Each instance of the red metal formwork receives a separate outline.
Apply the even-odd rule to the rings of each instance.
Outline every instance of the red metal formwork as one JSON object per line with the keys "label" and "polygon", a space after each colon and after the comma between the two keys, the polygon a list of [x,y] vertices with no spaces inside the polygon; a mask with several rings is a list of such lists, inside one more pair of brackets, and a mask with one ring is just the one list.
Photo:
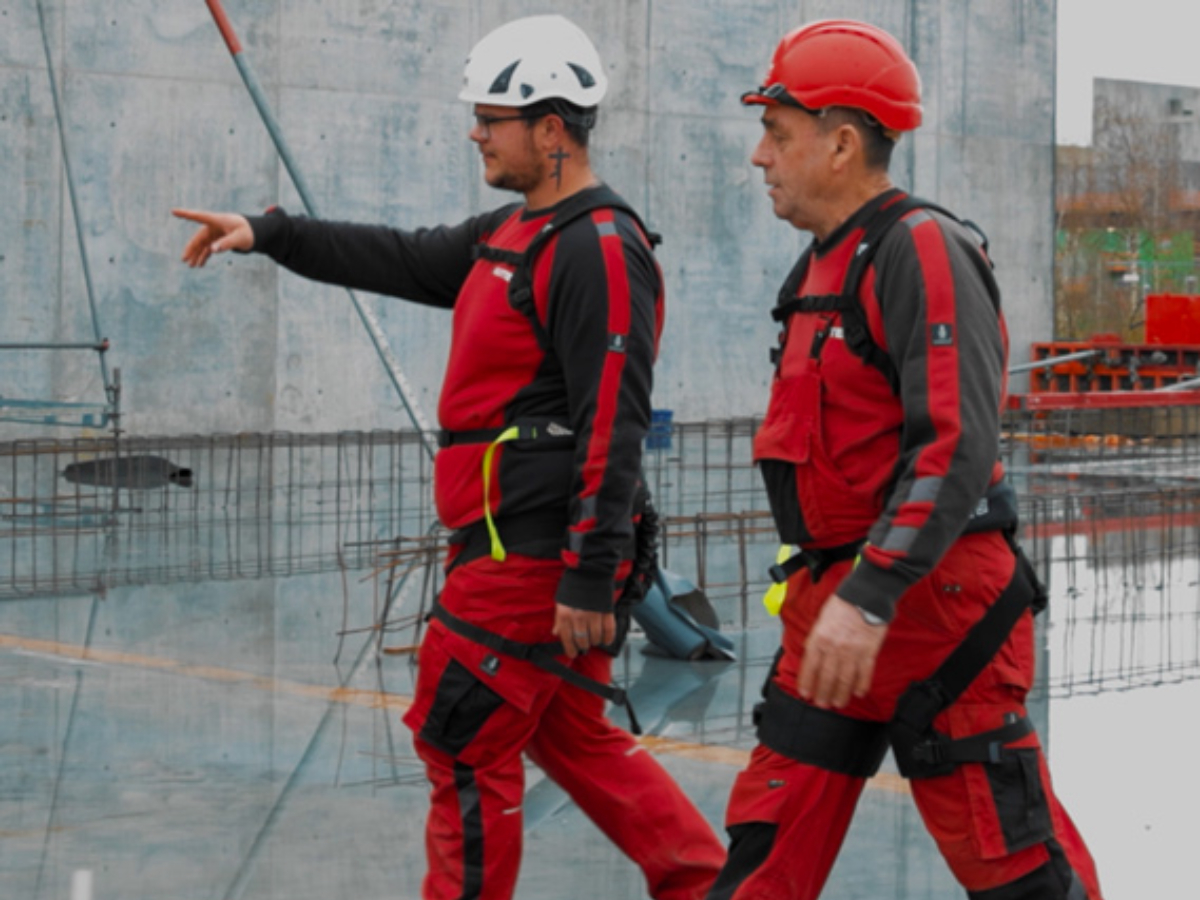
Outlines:
{"label": "red metal formwork", "polygon": [[1085,359],[1076,358],[1042,367],[1030,373],[1030,394],[1085,394],[1097,392],[1152,392],[1200,377],[1200,344],[1146,344],[1124,343],[1100,334],[1090,341],[1039,342],[1032,345],[1032,358],[1034,362],[1050,361],[1058,357],[1075,356],[1086,351],[1094,351],[1094,355]]}

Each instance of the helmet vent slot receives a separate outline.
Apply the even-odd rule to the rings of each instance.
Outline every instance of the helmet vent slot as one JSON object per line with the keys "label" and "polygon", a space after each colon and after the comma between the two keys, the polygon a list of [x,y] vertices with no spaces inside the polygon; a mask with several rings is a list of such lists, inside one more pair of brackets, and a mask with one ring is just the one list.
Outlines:
{"label": "helmet vent slot", "polygon": [[590,88],[595,86],[596,82],[594,78],[588,70],[574,63],[567,62],[567,64],[575,74],[583,88]]}
{"label": "helmet vent slot", "polygon": [[489,94],[503,94],[507,93],[513,73],[522,60],[518,59],[501,71],[491,85],[489,89]]}

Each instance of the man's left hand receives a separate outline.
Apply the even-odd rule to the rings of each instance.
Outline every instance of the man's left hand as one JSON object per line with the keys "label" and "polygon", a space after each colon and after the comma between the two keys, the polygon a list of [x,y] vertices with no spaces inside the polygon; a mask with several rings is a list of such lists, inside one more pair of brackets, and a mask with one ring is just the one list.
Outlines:
{"label": "man's left hand", "polygon": [[803,663],[798,682],[798,692],[803,699],[821,708],[839,708],[845,706],[851,698],[864,696],[870,688],[876,658],[887,632],[887,624],[869,625],[858,608],[836,595],[832,595],[825,603],[807,639]]}

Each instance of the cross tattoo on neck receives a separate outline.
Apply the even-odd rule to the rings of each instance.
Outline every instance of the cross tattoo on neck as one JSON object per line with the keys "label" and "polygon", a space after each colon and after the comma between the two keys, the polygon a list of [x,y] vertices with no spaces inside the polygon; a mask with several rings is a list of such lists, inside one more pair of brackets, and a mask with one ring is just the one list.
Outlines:
{"label": "cross tattoo on neck", "polygon": [[563,172],[563,160],[571,155],[567,153],[559,148],[549,155],[555,162],[555,168],[553,174],[559,188],[561,187]]}

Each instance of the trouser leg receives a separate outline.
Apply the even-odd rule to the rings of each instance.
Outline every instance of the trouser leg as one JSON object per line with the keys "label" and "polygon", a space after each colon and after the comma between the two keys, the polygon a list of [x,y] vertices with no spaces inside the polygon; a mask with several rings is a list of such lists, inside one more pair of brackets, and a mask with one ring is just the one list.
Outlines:
{"label": "trouser leg", "polygon": [[[912,781],[914,799],[947,864],[973,900],[1102,900],[1093,859],[1074,825],[1053,792],[1044,756],[1033,735],[1008,750],[998,763],[965,763],[947,776]],[[981,708],[955,711],[950,730],[966,719],[982,714]]]}
{"label": "trouser leg", "polygon": [[524,713],[504,700],[449,654],[432,633],[423,644],[414,706],[404,720],[414,731],[414,748],[425,765],[431,788],[431,806],[426,825],[427,872],[422,888],[423,900],[508,900],[513,896],[521,857],[523,830],[521,809],[524,787],[522,751],[536,725],[536,717]]}
{"label": "trouser leg", "polygon": [[[723,846],[704,817],[652,755],[605,717],[603,699],[565,684],[556,691],[527,750],[527,755],[570,795],[575,802],[615,845],[641,868],[647,880],[650,895],[658,900],[699,900],[705,895],[725,857]],[[583,659],[581,671],[589,677],[607,682],[612,660],[594,652]]]}
{"label": "trouser leg", "polygon": [[[1069,818],[1053,796],[1046,767],[1035,734],[1013,743],[1000,764],[965,764],[948,775],[914,782],[913,792],[926,823],[956,877],[976,900],[1101,900],[1094,865]],[[785,759],[775,775],[761,746],[734,788],[727,820],[735,844],[710,900],[817,897],[840,848],[861,784],[845,786],[843,776],[818,770],[801,780],[822,790],[813,797],[787,783]],[[897,698],[914,682],[927,678],[1010,583],[1015,561],[1002,536],[982,533],[960,539],[935,572],[907,591],[877,661],[871,691],[842,710],[847,717],[880,723],[891,719]],[[997,654],[956,702],[933,725],[954,740],[1000,728],[1008,715],[1025,716],[1023,702],[1033,679],[1032,623],[1026,615]],[[784,650],[774,680],[785,689],[796,683],[808,632],[830,590],[807,584],[802,572],[784,607]],[[772,803],[770,792],[774,785],[789,785],[784,789]]]}
{"label": "trouser leg", "polygon": [[707,900],[815,900],[820,894],[838,855],[866,779],[842,774],[791,760],[761,745],[754,750],[749,766],[737,777],[731,794],[725,823],[731,838],[728,859]]}
{"label": "trouser leg", "polygon": [[494,760],[478,768],[458,762],[417,739],[414,743],[431,785],[431,806],[426,825],[427,872],[422,888],[422,900],[507,900],[513,896],[521,858],[523,824],[520,812],[524,781],[519,752],[512,758]]}

